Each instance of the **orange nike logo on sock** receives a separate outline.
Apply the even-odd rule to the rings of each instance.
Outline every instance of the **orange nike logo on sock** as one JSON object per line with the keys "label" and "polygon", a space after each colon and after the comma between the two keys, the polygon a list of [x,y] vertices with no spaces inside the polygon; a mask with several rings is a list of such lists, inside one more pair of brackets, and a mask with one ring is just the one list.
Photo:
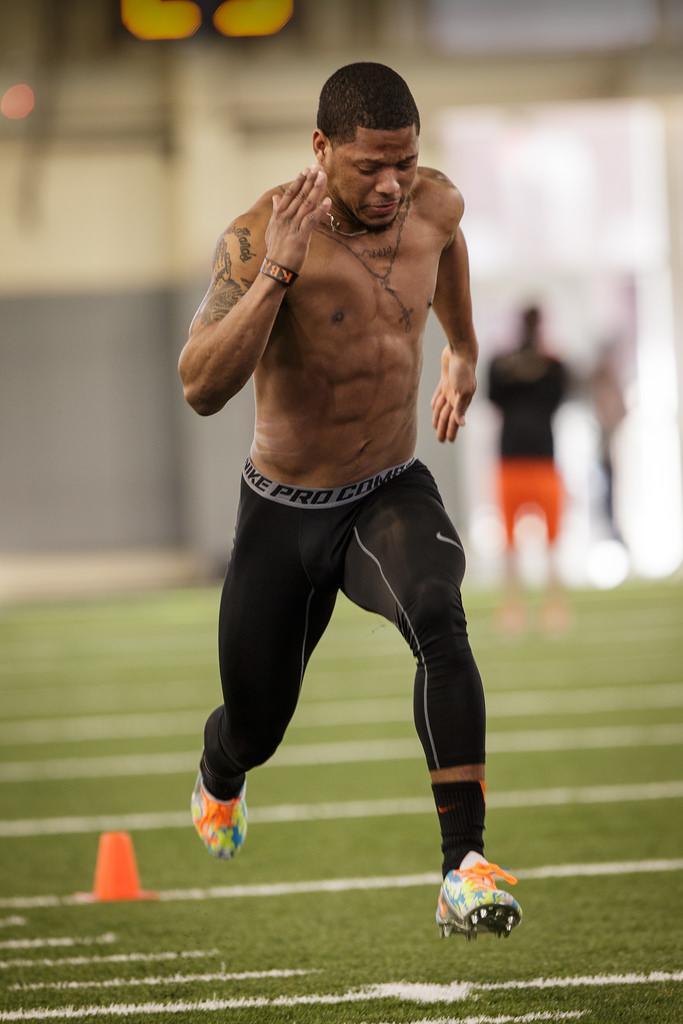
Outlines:
{"label": "orange nike logo on sock", "polygon": [[[441,814],[458,809],[454,806],[443,806],[437,805],[437,812]],[[486,782],[483,780],[478,780],[484,800],[486,800]]]}

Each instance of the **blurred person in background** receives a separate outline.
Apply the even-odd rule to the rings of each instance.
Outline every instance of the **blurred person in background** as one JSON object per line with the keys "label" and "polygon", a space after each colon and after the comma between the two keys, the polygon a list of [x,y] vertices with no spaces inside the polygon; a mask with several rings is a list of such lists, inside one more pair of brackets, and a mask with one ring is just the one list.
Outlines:
{"label": "blurred person in background", "polygon": [[520,311],[517,343],[514,351],[496,356],[490,364],[488,378],[488,398],[500,411],[502,418],[499,449],[498,494],[506,536],[504,599],[498,621],[505,631],[518,632],[526,627],[526,609],[522,594],[515,534],[516,520],[526,511],[539,512],[545,521],[548,553],[548,584],[541,613],[543,625],[550,630],[563,629],[568,623],[568,610],[558,578],[554,555],[554,548],[559,534],[563,497],[563,485],[555,463],[552,420],[567,391],[567,372],[562,362],[544,351],[542,340],[542,315],[539,306],[529,305]]}
{"label": "blurred person in background", "polygon": [[615,515],[614,502],[614,475],[613,444],[616,433],[626,415],[626,406],[617,366],[618,346],[614,343],[608,343],[602,347],[590,378],[589,384],[593,410],[599,429],[598,451],[597,455],[600,479],[598,489],[598,504],[603,527],[606,531],[608,538],[624,543]]}
{"label": "blurred person in background", "polygon": [[467,250],[460,225],[464,205],[459,192],[441,172],[418,166],[420,115],[404,79],[384,65],[360,62],[337,70],[323,87],[313,139],[315,162],[287,185],[271,189],[228,227],[218,241],[211,285],[195,317],[179,365],[186,400],[201,416],[216,413],[253,377],[256,397],[256,432],[243,475],[236,534],[220,605],[219,650],[224,703],[209,716],[191,809],[198,834],[211,854],[228,860],[240,849],[246,834],[246,772],[269,759],[280,744],[298,700],[306,664],[329,621],[340,588],[353,602],[394,622],[415,654],[414,717],[428,764],[442,838],[444,879],[435,916],[444,937],[455,930],[471,938],[480,929],[507,936],[522,917],[518,902],[494,880],[516,880],[483,856],[485,716],[482,682],[469,644],[460,591],[466,559],[429,469],[414,458],[423,332],[432,305],[448,337],[432,407],[437,439],[454,441],[474,393],[477,344],[472,321]]}

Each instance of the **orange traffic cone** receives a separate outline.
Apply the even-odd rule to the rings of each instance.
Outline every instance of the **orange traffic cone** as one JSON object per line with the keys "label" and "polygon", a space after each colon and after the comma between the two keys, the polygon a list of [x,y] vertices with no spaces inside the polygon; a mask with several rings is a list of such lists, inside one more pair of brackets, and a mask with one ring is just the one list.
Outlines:
{"label": "orange traffic cone", "polygon": [[158,898],[158,894],[141,890],[135,854],[130,834],[123,832],[105,832],[100,835],[92,899],[96,901],[138,900]]}

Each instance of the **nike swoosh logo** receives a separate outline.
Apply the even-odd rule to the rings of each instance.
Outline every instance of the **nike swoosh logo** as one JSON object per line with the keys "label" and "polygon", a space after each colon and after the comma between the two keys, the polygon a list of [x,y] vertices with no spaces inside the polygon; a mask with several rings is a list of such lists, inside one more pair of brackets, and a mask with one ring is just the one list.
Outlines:
{"label": "nike swoosh logo", "polygon": [[462,546],[458,542],[451,538],[445,536],[440,533],[440,531],[437,531],[436,536],[437,540],[444,542],[449,543],[455,546],[460,550],[463,551]]}

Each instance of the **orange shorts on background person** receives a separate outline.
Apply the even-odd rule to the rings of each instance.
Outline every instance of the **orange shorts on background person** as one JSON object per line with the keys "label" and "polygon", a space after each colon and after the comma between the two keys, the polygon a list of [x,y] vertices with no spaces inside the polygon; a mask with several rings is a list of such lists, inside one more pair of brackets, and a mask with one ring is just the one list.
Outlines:
{"label": "orange shorts on background person", "polygon": [[564,492],[562,481],[552,459],[517,458],[501,460],[498,467],[497,488],[504,523],[507,548],[513,548],[515,523],[520,516],[526,512],[540,514],[545,521],[548,543],[553,546],[558,536],[562,511]]}

